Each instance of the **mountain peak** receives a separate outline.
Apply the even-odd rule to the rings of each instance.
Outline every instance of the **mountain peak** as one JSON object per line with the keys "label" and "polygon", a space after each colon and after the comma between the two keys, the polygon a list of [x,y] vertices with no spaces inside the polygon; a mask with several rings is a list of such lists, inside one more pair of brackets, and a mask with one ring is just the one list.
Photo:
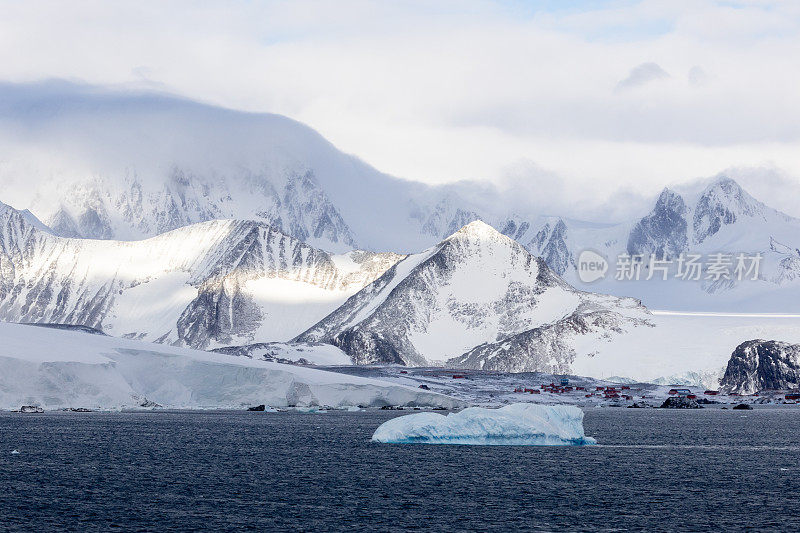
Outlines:
{"label": "mountain peak", "polygon": [[52,230],[48,226],[43,223],[27,209],[21,210],[15,208],[10,205],[0,202],[0,217],[6,222],[10,219],[17,221],[16,224],[21,225],[27,225],[38,230],[48,233],[52,233]]}
{"label": "mountain peak", "polygon": [[462,227],[457,231],[448,237],[446,240],[451,240],[460,236],[476,237],[482,239],[509,239],[507,237],[498,231],[492,226],[478,219]]}
{"label": "mountain peak", "polygon": [[710,206],[714,206],[731,211],[735,213],[752,216],[762,211],[764,206],[743,189],[736,181],[724,175],[720,175],[711,182],[703,192],[698,202],[698,207]]}
{"label": "mountain peak", "polygon": [[758,201],[741,188],[737,182],[721,174],[703,192],[695,208],[693,224],[696,242],[701,243],[707,238],[717,233],[723,227],[733,224],[738,220],[744,217],[752,218],[757,217],[763,218],[768,209],[765,205]]}
{"label": "mountain peak", "polygon": [[654,210],[657,211],[665,209],[668,209],[680,212],[682,214],[686,208],[685,203],[681,195],[669,188],[665,187],[660,194],[656,202]]}
{"label": "mountain peak", "polygon": [[706,188],[703,193],[704,196],[713,192],[718,194],[721,193],[727,196],[737,196],[743,194],[749,196],[735,180],[725,175],[720,175],[715,178],[712,181]]}

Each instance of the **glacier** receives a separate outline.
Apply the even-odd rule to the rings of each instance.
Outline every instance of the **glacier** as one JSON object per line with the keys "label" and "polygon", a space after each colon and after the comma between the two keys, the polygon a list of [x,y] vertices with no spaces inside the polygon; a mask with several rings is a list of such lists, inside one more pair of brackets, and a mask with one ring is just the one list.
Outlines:
{"label": "glacier", "polygon": [[381,424],[374,433],[371,440],[375,442],[392,443],[452,444],[473,445],[538,445],[542,446],[565,445],[596,445],[596,440],[584,434],[582,410],[575,406],[516,403],[497,409],[474,407],[446,415],[428,412],[398,417]]}
{"label": "glacier", "polygon": [[357,377],[300,366],[227,355],[74,331],[0,322],[0,410],[18,409],[23,405],[37,405],[47,410],[71,408],[116,409],[155,406],[190,409],[236,409],[263,404],[275,407],[312,406],[347,407],[356,405],[378,407],[387,405],[454,408],[462,404],[447,396],[380,380]]}

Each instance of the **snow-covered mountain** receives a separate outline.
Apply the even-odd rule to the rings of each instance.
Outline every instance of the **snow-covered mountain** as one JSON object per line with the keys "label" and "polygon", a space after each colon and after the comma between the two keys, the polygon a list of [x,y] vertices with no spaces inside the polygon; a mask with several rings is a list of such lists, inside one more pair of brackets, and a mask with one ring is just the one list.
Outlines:
{"label": "snow-covered mountain", "polygon": [[[731,179],[721,175],[700,191],[678,192],[666,188],[658,197],[652,210],[640,219],[621,224],[603,225],[550,217],[529,223],[523,233],[519,231],[523,223],[514,221],[497,223],[505,233],[517,239],[535,255],[541,256],[551,268],[571,284],[581,289],[611,294],[635,296],[651,308],[679,310],[774,312],[788,312],[796,310],[794,303],[800,292],[799,247],[800,221],[771,208],[756,200]],[[729,256],[727,271],[732,279],[709,280],[706,269],[698,280],[676,279],[679,256],[699,255],[704,268],[717,252]],[[579,256],[585,250],[595,251],[608,261],[609,271],[602,280],[584,283],[577,273]],[[757,279],[738,279],[733,275],[739,253],[749,258],[761,255]],[[639,280],[615,279],[626,256],[641,256]],[[663,279],[660,272],[649,275],[649,259],[651,255],[669,261],[667,279]]]}
{"label": "snow-covered mountain", "polygon": [[419,366],[445,362],[448,366],[515,371],[567,372],[577,355],[571,346],[575,337],[590,336],[599,340],[639,327],[648,327],[649,313],[637,301],[576,291],[551,271],[542,260],[531,255],[524,247],[478,220],[467,225],[434,247],[403,259],[331,314],[296,339],[303,342],[330,342],[347,352],[357,364],[394,363]]}
{"label": "snow-covered mountain", "polygon": [[[128,240],[150,237],[197,222],[228,218],[261,220],[296,238],[337,252],[355,248],[354,235],[317,179],[331,174],[354,181],[371,169],[337,151],[308,127],[276,115],[245,115],[170,97],[148,94],[108,93],[63,82],[24,87],[6,85],[1,88],[5,105],[0,105],[0,125],[7,137],[2,142],[10,154],[21,148],[20,157],[8,157],[2,170],[5,185],[21,182],[22,194],[8,186],[6,194],[27,197],[26,203],[60,236]],[[8,138],[9,129],[24,134]],[[230,153],[237,139],[241,142]]]}
{"label": "snow-covered mountain", "polygon": [[0,318],[6,321],[78,324],[98,328],[115,335],[204,348],[258,340],[285,341],[306,329],[403,257],[398,255],[355,251],[333,256],[290,237],[260,222],[217,220],[191,225],[145,240],[131,242],[66,238],[49,234],[30,223],[26,214],[0,205]]}
{"label": "snow-covered mountain", "polygon": [[628,223],[611,225],[593,224],[561,218],[548,217],[525,226],[528,230],[521,234],[514,223],[502,231],[518,240],[534,253],[547,259],[558,274],[569,274],[575,267],[578,254],[585,249],[593,249],[608,255],[631,254],[655,254],[659,257],[674,258],[681,253],[690,252],[708,253],[713,251],[744,252],[770,250],[770,236],[779,241],[791,241],[800,226],[800,219],[795,219],[768,207],[748,194],[734,180],[721,176],[712,181],[699,195],[686,197],[670,189],[664,189],[657,199],[651,212],[639,219]]}
{"label": "snow-covered mountain", "polygon": [[431,187],[385,175],[352,156],[342,153],[310,127],[279,115],[236,112],[160,93],[113,90],[58,81],[33,84],[0,84],[0,181],[4,186],[4,199],[16,207],[28,207],[60,236],[124,240],[147,238],[190,224],[216,219],[252,219],[267,223],[297,239],[329,251],[342,252],[359,247],[374,250],[416,250],[440,239],[437,235],[454,224],[439,192],[431,196]]}

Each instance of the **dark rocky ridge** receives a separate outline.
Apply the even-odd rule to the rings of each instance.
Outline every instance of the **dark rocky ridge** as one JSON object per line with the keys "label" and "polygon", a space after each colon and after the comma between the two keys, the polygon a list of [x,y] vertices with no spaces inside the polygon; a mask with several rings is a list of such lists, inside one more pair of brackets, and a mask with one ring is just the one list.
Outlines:
{"label": "dark rocky ridge", "polygon": [[100,329],[82,325],[65,324],[55,323],[27,323],[25,324],[40,327],[71,331],[76,331],[96,335],[101,335],[105,336],[106,334]]}
{"label": "dark rocky ridge", "polygon": [[760,390],[771,389],[788,389],[797,388],[800,383],[800,346],[784,342],[772,340],[749,340],[736,347],[732,354],[721,382],[722,388],[730,392],[742,394],[751,394]]}
{"label": "dark rocky ridge", "polygon": [[688,245],[687,224],[686,217],[687,207],[682,197],[669,189],[665,189],[659,197],[651,214],[641,219],[631,230],[627,245],[628,254],[654,254],[659,258],[672,258],[685,251]]}

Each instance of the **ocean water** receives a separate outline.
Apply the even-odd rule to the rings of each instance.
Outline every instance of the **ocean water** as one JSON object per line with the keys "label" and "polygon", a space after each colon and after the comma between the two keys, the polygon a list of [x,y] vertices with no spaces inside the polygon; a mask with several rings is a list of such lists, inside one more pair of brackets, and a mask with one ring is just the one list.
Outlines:
{"label": "ocean water", "polygon": [[0,531],[85,531],[119,529],[127,531],[245,530],[276,531],[387,531],[410,530],[449,531],[712,531],[744,529],[786,531],[800,529],[800,409],[674,411],[669,410],[589,409],[585,419],[586,434],[598,438],[598,447],[497,447],[375,444],[368,439],[381,422],[408,412],[332,412],[319,414],[236,412],[183,412],[0,414]]}

